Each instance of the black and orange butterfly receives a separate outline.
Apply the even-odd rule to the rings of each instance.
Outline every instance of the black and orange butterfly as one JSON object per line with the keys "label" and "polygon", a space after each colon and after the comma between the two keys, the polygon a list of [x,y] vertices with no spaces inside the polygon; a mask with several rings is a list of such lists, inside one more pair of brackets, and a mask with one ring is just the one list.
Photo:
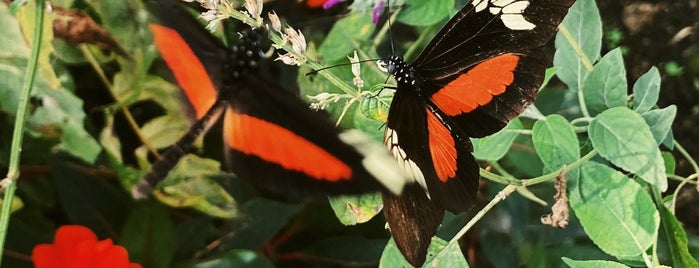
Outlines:
{"label": "black and orange butterfly", "polygon": [[286,199],[297,199],[313,195],[353,194],[384,190],[398,195],[409,181],[395,161],[381,144],[372,142],[369,137],[356,131],[342,131],[333,125],[326,114],[310,110],[307,104],[295,94],[276,83],[277,79],[258,72],[258,67],[271,46],[265,29],[259,28],[243,32],[238,40],[228,47],[205,30],[178,1],[147,1],[148,6],[159,22],[150,26],[156,46],[181,87],[196,120],[188,133],[163,154],[162,158],[153,163],[149,171],[134,189],[133,194],[137,197],[147,196],[156,184],[162,180],[197,138],[223,113],[223,135],[227,159],[231,169],[237,176],[245,179],[262,191]]}
{"label": "black and orange butterfly", "polygon": [[385,142],[391,152],[419,184],[408,185],[401,196],[383,194],[384,214],[398,248],[412,265],[418,266],[425,262],[428,247],[440,224],[445,210],[455,213],[465,212],[475,204],[479,181],[479,167],[471,152],[473,148],[468,137],[483,137],[497,132],[533,102],[544,77],[546,62],[541,48],[550,40],[574,0],[473,0],[450,19],[412,64],[406,64],[401,57],[393,56],[378,64],[395,77],[398,85],[390,107],[385,130]]}

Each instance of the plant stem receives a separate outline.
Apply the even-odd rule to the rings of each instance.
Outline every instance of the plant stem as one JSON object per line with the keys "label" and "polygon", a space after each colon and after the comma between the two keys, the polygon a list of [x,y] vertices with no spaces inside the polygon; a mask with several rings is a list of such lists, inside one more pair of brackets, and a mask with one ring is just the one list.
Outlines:
{"label": "plant stem", "polygon": [[[26,68],[24,80],[19,99],[10,151],[9,164],[7,176],[0,183],[5,190],[2,207],[2,211],[0,211],[0,252],[4,252],[4,246],[7,234],[12,205],[16,188],[16,181],[19,177],[19,166],[26,114],[36,72],[42,38],[45,2],[42,0],[35,0],[35,16],[31,55]],[[0,254],[0,265],[2,262],[2,258],[3,254]]]}

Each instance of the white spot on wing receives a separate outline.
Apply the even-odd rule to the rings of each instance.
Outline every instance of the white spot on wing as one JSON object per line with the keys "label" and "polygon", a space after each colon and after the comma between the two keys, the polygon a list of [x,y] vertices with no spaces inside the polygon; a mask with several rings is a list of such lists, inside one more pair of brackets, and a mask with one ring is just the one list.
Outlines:
{"label": "white spot on wing", "polygon": [[530,2],[525,0],[475,0],[471,3],[474,5],[476,12],[480,12],[488,8],[488,11],[493,15],[499,17],[507,28],[514,30],[529,30],[534,29],[536,25],[526,20],[523,15],[524,10],[529,6]]}
{"label": "white spot on wing", "polygon": [[527,21],[526,20],[521,14],[503,14],[501,17],[505,26],[511,29],[516,30],[530,30],[536,27],[535,26],[535,25]]}
{"label": "white spot on wing", "polygon": [[408,176],[403,171],[400,165],[396,165],[395,161],[380,144],[373,141],[366,135],[360,131],[356,130],[350,130],[340,133],[339,138],[344,142],[354,147],[358,152],[364,156],[362,163],[363,167],[391,192],[395,194],[400,194],[406,184],[413,181],[412,177]]}
{"label": "white spot on wing", "polygon": [[398,136],[396,131],[392,129],[387,127],[385,133],[384,142],[393,156],[398,160],[399,165],[403,170],[406,175],[410,177],[417,182],[427,191],[426,181],[422,172],[415,162],[408,158],[404,150],[399,146],[398,141]]}
{"label": "white spot on wing", "polygon": [[476,10],[476,12],[479,12],[485,9],[488,5],[488,1],[486,0],[473,0],[472,3],[474,6]]}

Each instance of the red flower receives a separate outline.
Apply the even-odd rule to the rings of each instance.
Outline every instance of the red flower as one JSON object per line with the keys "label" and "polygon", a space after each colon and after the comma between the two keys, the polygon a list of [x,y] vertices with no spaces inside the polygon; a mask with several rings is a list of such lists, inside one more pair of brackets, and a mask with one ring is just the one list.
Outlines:
{"label": "red flower", "polygon": [[88,268],[92,267],[111,268],[141,268],[141,264],[129,263],[128,254],[124,247],[113,244],[111,239],[107,239],[98,241],[96,235],[89,229],[85,227],[77,225],[66,225],[60,227],[55,235],[54,244],[42,244],[38,245],[33,249],[32,260],[36,268]]}

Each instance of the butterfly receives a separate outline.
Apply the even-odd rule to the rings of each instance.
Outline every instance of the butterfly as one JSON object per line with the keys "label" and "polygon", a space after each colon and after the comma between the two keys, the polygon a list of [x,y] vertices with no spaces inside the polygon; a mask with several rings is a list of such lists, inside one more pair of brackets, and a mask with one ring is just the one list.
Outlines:
{"label": "butterfly", "polygon": [[384,146],[357,131],[344,131],[335,127],[326,113],[309,110],[307,104],[293,92],[282,87],[275,78],[267,77],[259,68],[271,46],[265,28],[258,28],[245,31],[228,47],[204,29],[186,9],[175,1],[146,1],[149,8],[159,22],[150,26],[156,46],[165,62],[172,71],[185,96],[187,109],[192,111],[195,120],[190,130],[158,160],[153,163],[149,171],[131,192],[136,197],[145,197],[167,174],[198,138],[223,114],[222,124],[226,158],[232,172],[256,186],[261,192],[284,199],[298,199],[315,195],[354,194],[384,190],[396,194],[400,193],[404,185],[411,182],[402,172]]}
{"label": "butterfly", "polygon": [[424,263],[428,247],[440,224],[445,210],[456,214],[468,211],[475,204],[479,183],[479,166],[471,153],[473,148],[469,138],[480,138],[497,132],[533,102],[544,78],[546,62],[541,48],[554,36],[557,27],[575,0],[473,0],[452,17],[428,44],[414,62],[408,64],[400,57],[394,56],[379,62],[380,67],[395,77],[397,84],[396,91],[389,109],[384,136],[385,144],[407,173],[419,183],[408,185],[400,196],[383,194],[384,213],[397,247],[412,265],[419,266]]}

